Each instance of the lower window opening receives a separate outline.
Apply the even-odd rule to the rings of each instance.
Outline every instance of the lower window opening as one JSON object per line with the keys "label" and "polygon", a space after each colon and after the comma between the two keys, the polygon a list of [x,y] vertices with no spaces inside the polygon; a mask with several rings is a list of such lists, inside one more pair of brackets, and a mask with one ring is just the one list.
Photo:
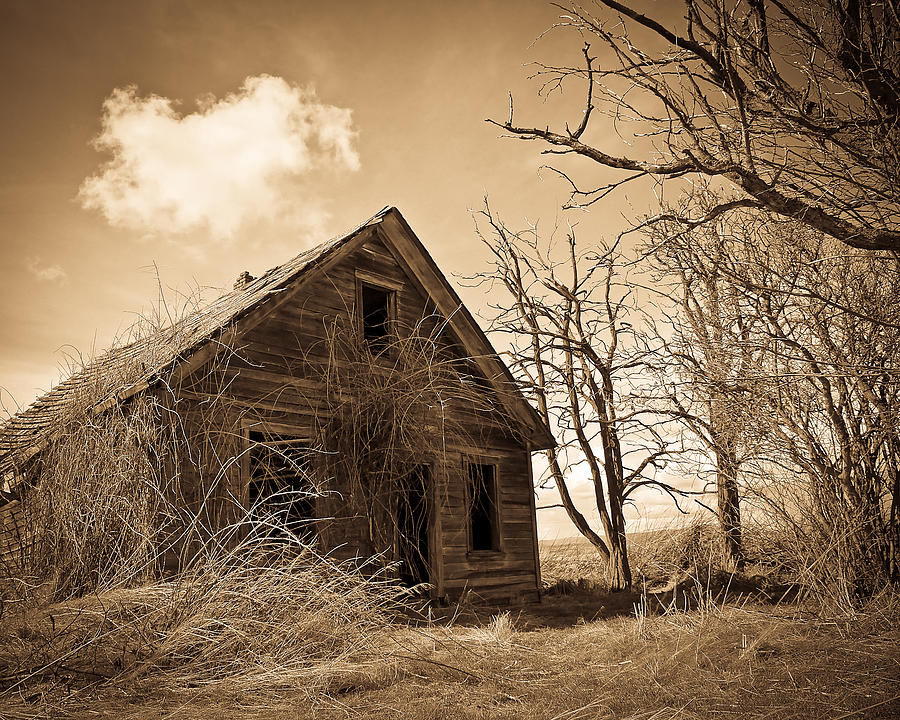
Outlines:
{"label": "lower window opening", "polygon": [[316,500],[318,494],[310,476],[311,448],[306,440],[251,432],[249,500],[251,510],[255,518],[286,528],[296,535],[314,536],[314,522],[316,518]]}
{"label": "lower window opening", "polygon": [[499,535],[496,500],[496,487],[495,466],[488,464],[470,463],[468,467],[469,495],[469,543],[471,551],[494,551],[499,550]]}

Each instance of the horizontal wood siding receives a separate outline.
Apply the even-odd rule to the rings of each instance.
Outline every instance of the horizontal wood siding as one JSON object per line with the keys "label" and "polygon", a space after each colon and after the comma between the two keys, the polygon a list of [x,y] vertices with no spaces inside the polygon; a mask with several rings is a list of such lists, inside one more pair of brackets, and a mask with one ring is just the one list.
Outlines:
{"label": "horizontal wood siding", "polygon": [[[312,436],[317,418],[327,411],[319,384],[323,365],[329,361],[329,334],[335,326],[350,327],[356,306],[358,279],[383,278],[386,287],[396,288],[396,320],[401,333],[416,328],[431,334],[440,322],[429,302],[380,241],[373,239],[332,267],[309,280],[295,299],[282,305],[241,339],[225,368],[220,361],[214,372],[197,372],[182,388],[182,398],[192,409],[191,432],[203,441],[204,457],[215,463],[242,451],[233,442],[251,424],[292,429],[296,434]],[[529,454],[508,430],[508,421],[500,415],[458,402],[446,409],[456,424],[469,430],[469,440],[454,440],[445,457],[422,459],[431,464],[437,488],[439,512],[432,535],[440,544],[433,552],[437,566],[433,569],[442,594],[455,595],[470,590],[491,599],[520,597],[537,589],[534,552],[535,526],[530,494]],[[468,548],[465,457],[482,458],[498,464],[501,551],[496,554],[472,554]],[[240,497],[247,479],[241,475],[238,461],[222,477],[201,467],[204,460],[181,469],[198,511],[206,513],[211,524],[234,516],[234,499]],[[364,555],[374,549],[366,546],[367,520],[348,511],[335,496],[321,502],[318,509],[331,520],[319,523],[320,540],[339,558]],[[221,432],[204,432],[203,406],[224,414]],[[464,356],[456,339],[446,330],[442,338],[445,353],[457,359]],[[224,506],[213,510],[202,507],[203,494]],[[492,394],[485,383],[481,395],[489,399]],[[480,376],[471,362],[472,375]]]}
{"label": "horizontal wood siding", "polygon": [[[528,590],[537,592],[537,580],[534,551],[535,527],[530,498],[532,491],[529,469],[530,455],[525,449],[488,448],[472,448],[470,454],[461,456],[448,484],[443,515],[444,523],[444,537],[443,560],[445,575],[445,586],[449,595],[469,591],[488,599],[495,599],[506,594],[516,595]],[[469,546],[469,523],[466,486],[467,480],[466,465],[468,461],[495,464],[499,505],[500,551],[472,551]]]}

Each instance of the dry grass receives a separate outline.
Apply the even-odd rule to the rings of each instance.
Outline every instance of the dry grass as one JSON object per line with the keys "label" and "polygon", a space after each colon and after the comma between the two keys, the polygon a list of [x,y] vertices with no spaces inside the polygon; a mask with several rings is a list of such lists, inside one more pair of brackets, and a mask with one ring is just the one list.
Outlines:
{"label": "dry grass", "polygon": [[225,717],[284,718],[527,718],[558,719],[615,718],[621,720],[668,718],[892,718],[900,708],[898,632],[887,620],[897,621],[896,606],[880,618],[874,610],[868,621],[839,622],[799,615],[793,610],[743,606],[717,609],[714,613],[673,613],[657,616],[608,618],[549,629],[527,612],[520,613],[503,631],[465,623],[394,629],[384,647],[382,663],[315,694],[277,682],[249,694],[218,687],[169,689],[162,682],[151,691],[111,685],[53,705],[42,699],[8,708],[9,716],[185,718]]}
{"label": "dry grass", "polygon": [[235,548],[201,555],[176,581],[97,593],[69,601],[16,609],[9,607],[0,623],[0,703],[39,697],[45,710],[65,696],[68,701],[97,692],[118,694],[203,693],[229,696],[282,686],[307,697],[332,692],[385,669],[384,645],[389,639],[387,629],[404,602],[401,588],[387,581],[361,575],[353,566],[335,563],[292,538],[252,535]]}
{"label": "dry grass", "polygon": [[[629,555],[636,586],[661,586],[688,576],[705,579],[711,574],[725,571],[727,559],[720,532],[710,524],[702,522],[691,522],[629,536]],[[587,542],[580,538],[567,538],[541,543],[542,577],[547,590],[564,594],[574,592],[605,591],[607,586],[602,559],[596,550]]]}
{"label": "dry grass", "polygon": [[[629,536],[629,550],[636,591],[654,595],[679,590],[721,597],[725,595],[751,595],[777,601],[789,596],[793,598],[814,597],[822,605],[818,585],[807,584],[810,577],[785,562],[787,538],[775,532],[757,527],[745,528],[743,546],[746,562],[742,572],[734,572],[727,554],[721,532],[713,523],[696,520]],[[607,592],[603,563],[595,549],[582,538],[568,538],[541,543],[542,575],[546,593],[565,595],[581,595]],[[828,603],[829,612],[853,615],[857,612],[855,602],[842,604]]]}
{"label": "dry grass", "polygon": [[[399,613],[390,585],[360,583],[360,577],[326,561],[295,554],[238,563],[212,559],[179,584],[118,591],[47,608],[27,618],[7,617],[3,623],[5,660],[27,648],[51,654],[79,646],[77,638],[105,638],[49,666],[43,674],[0,694],[6,717],[241,718],[539,718],[547,720],[701,718],[893,718],[900,710],[900,596],[882,593],[854,616],[826,616],[814,605],[764,603],[752,598],[726,602],[710,597],[689,611],[650,602],[646,594],[549,595],[541,605],[501,612],[489,608],[455,607],[421,617]],[[588,565],[584,546],[570,542],[568,568]],[[549,562],[563,567],[560,544]],[[54,641],[49,615],[64,640]],[[114,672],[111,679],[92,677],[89,672]]]}
{"label": "dry grass", "polygon": [[411,675],[392,687],[358,696],[354,709],[366,717],[391,717],[391,707],[402,717],[523,718],[579,718],[838,717],[882,702],[883,716],[869,709],[856,717],[892,717],[899,707],[897,631],[885,624],[843,624],[804,618],[786,610],[746,606],[717,608],[714,612],[672,612],[664,615],[576,621],[563,628],[544,628],[539,618],[523,612],[517,622],[523,629],[500,642],[477,644],[460,630],[456,637],[461,647],[445,645],[427,657],[443,666],[422,665]]}

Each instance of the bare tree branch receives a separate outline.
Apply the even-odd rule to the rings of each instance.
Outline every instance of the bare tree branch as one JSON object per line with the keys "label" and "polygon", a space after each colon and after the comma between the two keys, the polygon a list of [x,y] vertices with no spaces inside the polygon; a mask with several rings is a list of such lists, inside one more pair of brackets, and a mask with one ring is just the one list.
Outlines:
{"label": "bare tree branch", "polygon": [[[544,144],[544,153],[580,156],[597,165],[629,173],[625,178],[588,190],[560,171],[573,190],[568,207],[585,207],[617,188],[648,175],[661,181],[690,176],[726,179],[740,195],[701,215],[686,213],[681,221],[691,229],[739,207],[757,206],[814,228],[855,249],[900,251],[900,32],[894,0],[876,4],[847,0],[826,0],[821,5],[785,0],[754,0],[745,4],[734,0],[684,0],[686,27],[681,32],[616,0],[596,0],[604,11],[596,16],[576,4],[557,5],[563,13],[555,28],[572,28],[585,38],[583,68],[539,65],[545,89],[562,88],[563,79],[572,77],[587,81],[586,103],[575,132],[517,123],[512,110],[504,123],[488,120],[512,137]],[[605,116],[619,128],[632,126],[635,143],[625,134],[630,151],[623,155],[605,147],[615,135],[596,125],[596,118]],[[646,40],[636,43],[629,33],[629,25],[640,27]]]}

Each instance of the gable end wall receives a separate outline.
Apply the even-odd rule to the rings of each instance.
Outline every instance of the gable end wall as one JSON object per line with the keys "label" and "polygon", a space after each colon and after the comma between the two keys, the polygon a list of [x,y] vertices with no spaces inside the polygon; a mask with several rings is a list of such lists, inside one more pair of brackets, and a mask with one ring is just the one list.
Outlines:
{"label": "gable end wall", "polygon": [[[182,387],[182,400],[203,404],[214,398],[229,419],[221,424],[229,427],[229,440],[217,440],[212,432],[204,442],[222,444],[220,457],[234,456],[234,427],[242,426],[245,436],[254,425],[278,434],[313,437],[317,414],[326,413],[315,364],[325,362],[328,353],[327,330],[335,320],[349,323],[356,305],[359,280],[383,279],[385,285],[396,289],[396,316],[401,329],[432,324],[433,309],[413,279],[408,277],[390,250],[378,238],[373,237],[327,269],[304,282],[303,289],[239,337],[235,354],[213,372],[199,372]],[[536,551],[536,531],[529,450],[509,435],[502,422],[473,411],[463,413],[457,420],[471,430],[472,441],[454,444],[439,456],[422,458],[432,467],[437,511],[429,532],[434,595],[454,597],[468,591],[490,600],[536,599],[539,585]],[[496,464],[499,501],[500,552],[469,552],[465,464],[468,460]],[[365,546],[365,520],[334,522],[321,535],[323,542],[349,556],[374,550]],[[233,462],[227,475],[227,491],[214,493],[221,503],[246,502],[247,462]],[[195,484],[208,484],[195,469],[182,474]],[[234,509],[217,511],[223,518],[234,517]],[[328,511],[340,517],[340,508],[328,507]],[[462,353],[457,344],[447,344],[455,353]]]}

